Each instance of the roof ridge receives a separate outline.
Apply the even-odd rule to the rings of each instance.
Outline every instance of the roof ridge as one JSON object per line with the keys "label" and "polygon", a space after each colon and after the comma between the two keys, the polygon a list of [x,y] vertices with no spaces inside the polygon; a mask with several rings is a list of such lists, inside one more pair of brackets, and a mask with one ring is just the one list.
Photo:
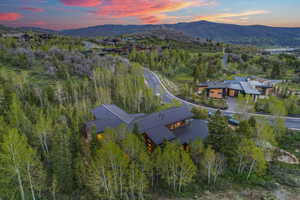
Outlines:
{"label": "roof ridge", "polygon": [[[102,106],[107,110],[113,114],[117,117],[122,121],[126,123],[130,123],[132,121],[128,122],[122,118],[122,117],[113,111],[109,108],[108,109],[108,105],[114,105],[112,104],[103,104]],[[124,111],[127,115],[129,113],[127,113]]]}

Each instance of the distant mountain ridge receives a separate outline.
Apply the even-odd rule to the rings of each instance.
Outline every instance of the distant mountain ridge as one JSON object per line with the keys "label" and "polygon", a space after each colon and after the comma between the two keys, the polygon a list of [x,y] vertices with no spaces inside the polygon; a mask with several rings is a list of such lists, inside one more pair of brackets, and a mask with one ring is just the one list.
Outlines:
{"label": "distant mountain ridge", "polygon": [[300,28],[289,28],[273,27],[258,25],[246,26],[231,24],[216,23],[205,21],[200,21],[196,22],[192,22],[172,24],[152,25],[106,25],[60,31],[65,35],[90,37],[97,36],[116,36],[124,34],[128,34],[164,28],[182,32],[193,37],[204,38],[222,42],[237,44],[246,44],[262,46],[300,46]]}
{"label": "distant mountain ridge", "polygon": [[169,31],[181,32],[189,36],[199,38],[203,38],[221,42],[236,44],[240,44],[262,46],[279,46],[300,47],[300,28],[292,28],[274,27],[258,25],[245,26],[232,24],[226,24],[203,21],[196,22],[191,22],[172,24],[150,25],[103,25],[83,28],[58,31],[51,30],[32,27],[24,27],[19,30],[30,30],[51,33],[58,33],[71,36],[91,37],[100,36],[119,36],[125,34],[131,34],[157,30],[164,31],[162,30]]}
{"label": "distant mountain ridge", "polygon": [[59,33],[59,31],[51,30],[52,29],[47,29],[36,27],[21,27],[17,29],[20,29],[18,30],[25,31],[33,31],[43,33],[50,33],[54,34],[55,33]]}

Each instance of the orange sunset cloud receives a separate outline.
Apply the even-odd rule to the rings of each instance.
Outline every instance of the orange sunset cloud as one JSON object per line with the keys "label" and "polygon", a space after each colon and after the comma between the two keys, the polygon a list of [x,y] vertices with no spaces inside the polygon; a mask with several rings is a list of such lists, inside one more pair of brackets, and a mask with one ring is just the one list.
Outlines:
{"label": "orange sunset cloud", "polygon": [[116,18],[127,17],[133,16],[136,17],[145,23],[159,23],[161,20],[169,18],[164,13],[176,11],[186,8],[194,6],[204,6],[209,5],[215,1],[210,1],[202,0],[204,1],[194,0],[185,1],[181,0],[124,0],[112,0],[106,4],[101,6],[96,13],[97,15],[102,16],[108,16]]}
{"label": "orange sunset cloud", "polygon": [[0,21],[15,21],[23,17],[21,14],[12,12],[13,13],[0,13]]}
{"label": "orange sunset cloud", "polygon": [[199,20],[216,21],[229,21],[232,19],[230,18],[241,17],[245,19],[249,19],[247,18],[248,16],[259,15],[271,13],[269,11],[265,10],[250,10],[252,11],[248,11],[237,13],[223,13],[214,15],[206,16],[200,16],[195,18],[194,20]]}
{"label": "orange sunset cloud", "polygon": [[93,7],[98,5],[101,4],[101,0],[60,0],[64,5],[69,6],[87,7]]}

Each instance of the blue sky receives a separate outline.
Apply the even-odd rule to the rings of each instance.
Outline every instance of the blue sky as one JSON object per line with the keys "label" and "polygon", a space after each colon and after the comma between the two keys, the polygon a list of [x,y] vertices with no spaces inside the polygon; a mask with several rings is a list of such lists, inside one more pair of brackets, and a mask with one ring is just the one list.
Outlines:
{"label": "blue sky", "polygon": [[57,29],[65,29],[107,24],[150,24],[169,23],[186,22],[202,20],[224,23],[229,23],[245,25],[261,24],[262,25],[292,27],[300,27],[300,0],[202,0],[0,0],[0,24],[12,26],[36,26],[44,28]]}

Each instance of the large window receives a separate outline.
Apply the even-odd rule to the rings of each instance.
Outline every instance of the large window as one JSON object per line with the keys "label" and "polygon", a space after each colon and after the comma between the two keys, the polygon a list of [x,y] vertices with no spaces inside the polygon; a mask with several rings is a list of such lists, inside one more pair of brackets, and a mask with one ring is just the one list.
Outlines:
{"label": "large window", "polygon": [[184,119],[183,121],[181,121],[171,124],[167,126],[170,130],[174,130],[178,128],[186,125],[186,123]]}

